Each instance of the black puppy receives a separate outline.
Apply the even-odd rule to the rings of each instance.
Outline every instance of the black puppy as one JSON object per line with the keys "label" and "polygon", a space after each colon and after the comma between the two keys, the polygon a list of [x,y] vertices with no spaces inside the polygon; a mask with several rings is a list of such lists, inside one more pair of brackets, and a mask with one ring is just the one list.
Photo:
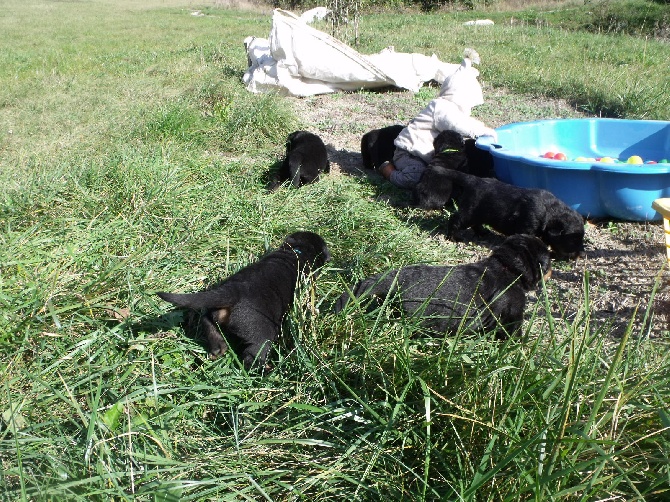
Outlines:
{"label": "black puppy", "polygon": [[286,155],[273,181],[271,188],[273,189],[288,180],[297,188],[304,184],[311,183],[319,179],[320,173],[328,173],[330,169],[330,163],[325,145],[320,137],[307,131],[295,131],[288,136],[286,144]]}
{"label": "black puppy", "polygon": [[424,171],[419,181],[413,190],[413,205],[422,209],[431,210],[444,208],[451,198],[455,196],[453,184],[448,178],[443,175],[446,170],[467,171],[468,167],[468,160],[465,150],[464,137],[458,132],[447,130],[438,134],[433,143],[435,150],[434,156]]}
{"label": "black puppy", "polygon": [[488,151],[476,147],[476,140],[471,138],[464,138],[465,152],[468,162],[467,173],[480,177],[496,177],[494,168],[493,155]]}
{"label": "black puppy", "polygon": [[362,136],[361,143],[361,153],[363,161],[363,166],[367,169],[373,170],[377,168],[386,161],[391,161],[394,155],[395,149],[394,141],[405,126],[399,125],[393,125],[378,129],[371,130]]}
{"label": "black puppy", "polygon": [[481,177],[494,177],[493,160],[491,153],[476,147],[474,139],[464,137],[458,132],[451,130],[439,132],[433,143],[435,152],[433,158],[426,168],[419,182],[413,189],[413,205],[428,210],[444,208],[447,204],[455,195],[452,191],[452,183],[441,176],[443,170],[450,169]]}
{"label": "black puppy", "polygon": [[472,227],[478,232],[482,231],[484,224],[505,235],[524,234],[535,235],[544,241],[560,259],[575,258],[581,255],[584,249],[584,220],[582,216],[547,190],[514,186],[493,178],[481,178],[456,171],[444,169],[440,174],[444,187],[451,183],[453,187],[453,198],[458,209],[450,218],[448,236],[458,239],[462,230]]}
{"label": "black puppy", "polygon": [[[453,333],[462,327],[468,331],[495,330],[501,326],[507,334],[512,334],[521,328],[526,299],[525,293],[536,286],[544,275],[547,279],[551,271],[549,251],[544,243],[536,237],[524,235],[516,235],[507,238],[489,257],[476,263],[453,266],[412,265],[373,276],[362,281],[349,293],[344,293],[339,299],[335,307],[336,312],[341,311],[352,296],[370,295],[379,298],[384,298],[391,294],[398,294],[401,310],[407,314],[420,316],[424,326],[438,333]],[[500,338],[505,338],[505,333],[496,332]]]}
{"label": "black puppy", "polygon": [[242,269],[212,289],[190,294],[156,293],[163,299],[179,307],[186,307],[201,311],[200,324],[208,341],[210,355],[214,358],[224,353],[228,347],[221,333],[225,332],[229,337],[232,345],[239,350],[239,355],[247,369],[255,363],[261,366],[265,363],[271,344],[278,338],[283,318],[293,301],[300,274],[308,274],[315,271],[329,260],[330,255],[325,242],[319,235],[311,232],[297,232],[288,236],[278,250],[269,253],[260,260]]}

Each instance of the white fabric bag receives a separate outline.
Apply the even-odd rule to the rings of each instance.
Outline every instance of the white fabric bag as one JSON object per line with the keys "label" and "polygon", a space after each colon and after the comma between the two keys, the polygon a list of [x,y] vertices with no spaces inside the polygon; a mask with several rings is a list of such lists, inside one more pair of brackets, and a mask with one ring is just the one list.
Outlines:
{"label": "white fabric bag", "polygon": [[244,75],[243,80],[248,90],[255,93],[275,91],[285,95],[304,96],[350,90],[395,86],[417,92],[426,81],[434,80],[441,84],[446,77],[458,69],[460,65],[441,62],[434,54],[430,57],[420,54],[397,53],[390,47],[377,54],[368,56],[362,55],[335,38],[308,25],[298,15],[276,8],[273,13],[272,27],[268,40],[246,37],[245,45],[250,66]]}

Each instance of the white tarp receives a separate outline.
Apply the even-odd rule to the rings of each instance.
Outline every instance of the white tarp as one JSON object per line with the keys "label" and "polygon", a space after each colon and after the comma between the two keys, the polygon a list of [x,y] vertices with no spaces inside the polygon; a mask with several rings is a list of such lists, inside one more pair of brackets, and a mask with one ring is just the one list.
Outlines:
{"label": "white tarp", "polygon": [[249,37],[245,40],[249,67],[242,78],[248,90],[255,93],[274,91],[287,95],[304,96],[348,90],[394,86],[417,92],[426,81],[434,80],[441,84],[444,79],[459,68],[459,64],[443,63],[434,54],[430,57],[421,54],[397,53],[391,48],[385,49],[378,54],[362,55],[333,37],[310,26],[298,16],[285,10],[274,9],[271,32],[268,39]]}

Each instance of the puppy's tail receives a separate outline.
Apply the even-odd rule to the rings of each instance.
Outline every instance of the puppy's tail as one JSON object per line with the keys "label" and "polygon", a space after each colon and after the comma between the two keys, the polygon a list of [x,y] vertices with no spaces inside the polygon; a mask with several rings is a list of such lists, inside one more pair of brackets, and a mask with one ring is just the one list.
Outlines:
{"label": "puppy's tail", "polygon": [[295,154],[289,157],[288,161],[289,171],[291,179],[291,182],[295,188],[299,188],[301,184],[301,175],[302,161],[302,157],[298,158]]}
{"label": "puppy's tail", "polygon": [[163,292],[158,292],[157,295],[164,300],[176,306],[197,309],[219,309],[229,307],[236,303],[237,300],[223,290],[218,289],[187,294],[179,294]]}

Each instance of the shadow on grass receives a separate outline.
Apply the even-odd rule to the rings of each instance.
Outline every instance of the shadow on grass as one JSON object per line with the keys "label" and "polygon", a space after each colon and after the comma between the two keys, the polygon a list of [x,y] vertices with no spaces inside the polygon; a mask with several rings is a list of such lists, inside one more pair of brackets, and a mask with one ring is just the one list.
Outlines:
{"label": "shadow on grass", "polygon": [[280,170],[283,163],[283,158],[274,161],[269,167],[262,177],[261,180],[266,190],[273,191],[277,189],[282,184],[279,180],[280,174]]}
{"label": "shadow on grass", "polygon": [[[207,351],[208,347],[207,341],[200,329],[200,314],[193,311],[175,308],[163,314],[156,316],[144,316],[139,321],[126,320],[122,325],[122,329],[135,335],[140,333],[144,333],[159,336],[163,333],[174,331],[176,327],[181,327],[185,336]],[[195,354],[195,366],[200,366],[205,362],[206,358],[201,357],[199,354]],[[131,339],[128,343],[132,343]]]}

